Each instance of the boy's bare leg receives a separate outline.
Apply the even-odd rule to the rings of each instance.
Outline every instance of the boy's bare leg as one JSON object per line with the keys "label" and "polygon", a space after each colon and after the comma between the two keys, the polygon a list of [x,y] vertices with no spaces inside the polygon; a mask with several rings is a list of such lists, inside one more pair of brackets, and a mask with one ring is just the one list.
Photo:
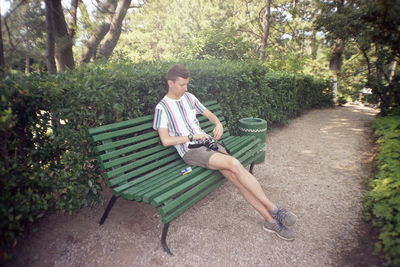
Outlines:
{"label": "boy's bare leg", "polygon": [[253,207],[263,216],[265,220],[270,221],[274,220],[273,219],[267,208],[256,198],[237,180],[233,173],[228,170],[220,170],[221,173],[229,180],[235,185],[242,195],[252,207]]}
{"label": "boy's bare leg", "polygon": [[[231,181],[237,186],[239,190],[248,202],[266,219],[270,221],[272,218],[269,212],[273,210],[275,206],[266,196],[259,183],[255,177],[245,169],[239,161],[233,157],[220,153],[214,153],[211,157],[209,161],[209,168],[212,169],[219,170]],[[264,209],[260,208],[262,205]]]}

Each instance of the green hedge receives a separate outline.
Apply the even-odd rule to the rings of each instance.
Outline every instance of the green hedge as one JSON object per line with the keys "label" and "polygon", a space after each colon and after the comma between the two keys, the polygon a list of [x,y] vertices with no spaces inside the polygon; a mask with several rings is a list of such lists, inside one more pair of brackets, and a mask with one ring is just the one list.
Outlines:
{"label": "green hedge", "polygon": [[377,245],[379,250],[383,250],[385,257],[385,265],[390,266],[400,266],[400,108],[393,112],[390,116],[375,118],[374,125],[375,135],[379,138],[377,142],[379,145],[379,149],[377,159],[378,174],[370,183],[370,191],[367,197],[367,206],[372,214],[369,214],[369,219],[372,219],[373,225],[379,227],[380,231],[379,237],[380,241]]}
{"label": "green hedge", "polygon": [[[100,63],[92,64],[52,76],[42,73],[35,73],[28,76],[20,75],[9,76],[0,83],[0,134],[2,159],[0,163],[0,247],[9,247],[24,230],[26,224],[38,220],[48,209],[59,209],[63,211],[70,212],[80,207],[90,205],[96,200],[100,200],[101,178],[87,138],[87,129],[92,127],[153,113],[154,107],[166,92],[165,72],[172,63]],[[220,101],[228,121],[228,127],[233,133],[237,133],[236,124],[239,118],[252,116],[264,118],[270,123],[285,123],[289,118],[300,114],[307,109],[330,106],[332,97],[329,83],[306,76],[293,75],[282,73],[270,73],[260,62],[193,61],[186,64],[192,74],[190,88],[202,101],[214,99]]]}

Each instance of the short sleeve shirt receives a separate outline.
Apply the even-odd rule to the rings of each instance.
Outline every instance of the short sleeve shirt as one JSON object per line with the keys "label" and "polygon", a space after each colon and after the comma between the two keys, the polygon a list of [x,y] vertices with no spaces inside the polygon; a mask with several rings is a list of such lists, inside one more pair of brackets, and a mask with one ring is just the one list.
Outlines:
{"label": "short sleeve shirt", "polygon": [[[193,94],[186,92],[179,100],[175,100],[166,96],[156,105],[153,123],[153,128],[156,130],[160,128],[167,128],[170,136],[185,136],[197,134],[202,134],[206,133],[200,128],[199,122],[196,117],[197,114],[201,114],[205,112],[206,108]],[[174,145],[181,157],[189,150],[188,148],[189,142],[176,145]]]}

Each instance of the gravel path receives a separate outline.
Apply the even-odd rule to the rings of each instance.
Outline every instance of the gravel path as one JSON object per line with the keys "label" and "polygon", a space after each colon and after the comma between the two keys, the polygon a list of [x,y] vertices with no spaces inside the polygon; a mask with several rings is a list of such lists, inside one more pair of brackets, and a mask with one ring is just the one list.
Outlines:
{"label": "gravel path", "polygon": [[[170,228],[168,243],[175,256],[171,257],[164,253],[159,242],[162,226],[159,217],[150,205],[118,200],[105,224],[99,228],[97,223],[105,207],[84,209],[74,216],[55,214],[37,224],[37,230],[19,242],[15,250],[17,257],[9,266],[204,266],[352,266],[381,265],[379,259],[372,255],[373,245],[370,236],[370,227],[362,221],[363,197],[366,191],[366,182],[373,171],[373,144],[371,124],[376,112],[368,107],[350,106],[310,111],[281,128],[276,128],[268,134],[266,163],[255,166],[255,174],[271,200],[294,211],[299,216],[299,222],[293,228],[297,239],[293,242],[284,241],[262,230],[262,218],[248,205],[231,184],[226,183],[173,222]],[[111,194],[106,190],[107,201]]]}

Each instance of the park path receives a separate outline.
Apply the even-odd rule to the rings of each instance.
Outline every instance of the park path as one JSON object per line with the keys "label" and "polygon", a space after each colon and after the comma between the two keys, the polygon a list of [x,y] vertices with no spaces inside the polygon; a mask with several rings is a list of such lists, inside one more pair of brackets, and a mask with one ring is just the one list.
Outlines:
{"label": "park path", "polygon": [[[249,207],[231,184],[226,183],[173,222],[170,228],[168,243],[175,256],[171,257],[164,253],[159,242],[162,225],[153,208],[148,205],[118,200],[105,224],[99,228],[97,223],[105,207],[96,207],[81,210],[77,215],[53,214],[37,224],[37,231],[20,241],[15,250],[17,257],[11,266],[231,266],[381,266],[379,259],[372,255],[373,247],[369,225],[363,222],[363,197],[366,192],[367,179],[373,175],[373,144],[371,124],[377,111],[364,107],[349,105],[344,107],[309,111],[302,116],[290,121],[288,125],[271,131],[267,136],[266,163],[255,166],[255,174],[271,200],[294,211],[299,216],[299,222],[293,228],[297,239],[293,242],[284,241],[262,230],[262,218]],[[109,191],[105,191],[106,198],[110,196]]]}

